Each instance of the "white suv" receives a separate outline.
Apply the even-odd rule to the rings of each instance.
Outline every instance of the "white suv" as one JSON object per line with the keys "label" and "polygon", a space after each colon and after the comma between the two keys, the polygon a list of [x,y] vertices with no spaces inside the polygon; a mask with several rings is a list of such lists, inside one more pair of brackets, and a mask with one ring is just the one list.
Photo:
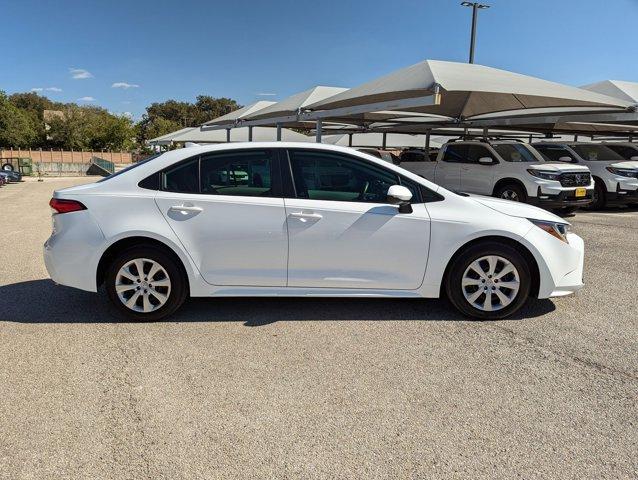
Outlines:
{"label": "white suv", "polygon": [[567,165],[561,162],[549,163],[530,145],[514,141],[454,141],[446,144],[442,147],[435,162],[401,162],[401,166],[426,178],[446,188],[476,194],[494,196],[510,200],[534,204],[549,209],[572,210],[590,203],[593,197],[594,184],[588,168],[578,165]]}
{"label": "white suv", "polygon": [[546,141],[532,144],[536,149],[544,155],[547,160],[565,162],[570,165],[578,164],[588,167],[595,181],[594,201],[590,205],[594,208],[601,208],[608,204],[618,204],[622,205],[638,203],[638,161],[632,160],[627,161],[624,157],[605,144],[600,144],[581,142],[556,142]]}
{"label": "white suv", "polygon": [[155,320],[174,312],[187,297],[293,296],[414,298],[447,296],[464,315],[480,318],[501,318],[519,310],[528,299],[566,295],[581,288],[584,250],[582,238],[568,232],[568,222],[546,211],[527,205],[485,197],[467,197],[450,192],[395,165],[351,149],[327,145],[283,142],[263,143],[254,142],[192,147],[170,151],[95,183],[56,191],[50,205],[54,209],[52,234],[43,247],[46,266],[54,282],[94,292],[103,284],[116,307],[132,318]]}

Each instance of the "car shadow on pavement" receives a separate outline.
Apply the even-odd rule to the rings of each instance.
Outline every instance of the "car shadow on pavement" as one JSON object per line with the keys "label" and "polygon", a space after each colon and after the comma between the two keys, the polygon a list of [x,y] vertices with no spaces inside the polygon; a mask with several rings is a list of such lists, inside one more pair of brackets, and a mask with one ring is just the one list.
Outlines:
{"label": "car shadow on pavement", "polygon": [[[247,298],[235,297],[231,298],[199,298],[187,300],[180,310],[166,320],[172,322],[243,322],[245,326],[253,327],[266,325],[281,321],[441,321],[466,321],[447,300],[427,299],[397,299],[375,298],[362,299],[338,298]],[[104,292],[97,294],[57,285],[50,280],[36,280],[0,286],[0,322],[39,323],[119,323],[128,321],[113,308]],[[531,301],[509,320],[522,320],[542,316],[555,310],[554,302],[548,300]]]}

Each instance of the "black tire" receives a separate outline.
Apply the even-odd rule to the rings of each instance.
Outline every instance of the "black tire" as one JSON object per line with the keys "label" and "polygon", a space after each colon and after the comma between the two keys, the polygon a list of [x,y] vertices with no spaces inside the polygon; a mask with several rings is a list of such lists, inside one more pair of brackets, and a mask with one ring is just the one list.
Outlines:
{"label": "black tire", "polygon": [[556,212],[558,215],[565,216],[571,215],[576,211],[577,211],[579,207],[563,207],[558,209],[557,208]]}
{"label": "black tire", "polygon": [[523,202],[523,203],[527,202],[527,194],[524,188],[517,184],[513,183],[507,184],[501,186],[495,191],[494,196],[499,198],[506,199],[512,201]]}
{"label": "black tire", "polygon": [[[152,247],[137,246],[126,250],[116,256],[109,266],[106,273],[105,284],[108,295],[115,308],[127,318],[138,321],[157,321],[174,313],[183,303],[188,295],[187,278],[173,256],[158,248]],[[116,292],[116,279],[119,271],[124,265],[134,259],[148,259],[158,263],[165,270],[171,285],[167,300],[161,307],[147,313],[134,311],[125,305]]]}
{"label": "black tire", "polygon": [[8,163],[5,164],[1,166],[2,170],[7,171],[14,171],[14,168],[12,164]]}
{"label": "black tire", "polygon": [[588,208],[593,209],[601,209],[605,207],[607,203],[606,196],[606,190],[600,181],[596,181],[595,183],[592,203],[589,204]]}
{"label": "black tire", "polygon": [[[492,241],[488,241],[470,246],[454,259],[448,271],[445,281],[445,287],[447,296],[456,309],[464,315],[473,319],[490,320],[505,318],[515,313],[525,304],[528,299],[532,283],[531,267],[525,257],[516,249],[509,245]],[[519,280],[519,291],[508,306],[492,311],[487,311],[476,308],[465,298],[462,283],[463,276],[467,268],[475,261],[484,256],[496,255],[509,261],[517,269]]]}

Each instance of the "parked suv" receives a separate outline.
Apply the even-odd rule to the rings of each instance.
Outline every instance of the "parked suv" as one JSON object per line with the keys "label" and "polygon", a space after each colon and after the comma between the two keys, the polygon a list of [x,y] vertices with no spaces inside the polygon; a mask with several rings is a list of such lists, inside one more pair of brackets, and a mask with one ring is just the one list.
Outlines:
{"label": "parked suv", "polygon": [[578,165],[567,165],[563,162],[549,163],[530,145],[510,140],[501,141],[461,141],[449,142],[441,148],[436,162],[402,162],[401,166],[430,180],[446,188],[471,193],[498,197],[509,200],[530,203],[550,209],[557,209],[567,212],[592,202],[594,185],[588,168]]}
{"label": "parked suv", "polygon": [[568,163],[572,165],[577,164],[587,166],[590,170],[595,181],[594,199],[591,205],[594,208],[601,208],[608,204],[627,204],[638,203],[638,161],[628,161],[621,155],[607,145],[581,142],[540,142],[532,145],[548,160]]}
{"label": "parked suv", "polygon": [[638,161],[638,143],[632,142],[603,142],[603,144],[614,151],[620,155],[626,160]]}

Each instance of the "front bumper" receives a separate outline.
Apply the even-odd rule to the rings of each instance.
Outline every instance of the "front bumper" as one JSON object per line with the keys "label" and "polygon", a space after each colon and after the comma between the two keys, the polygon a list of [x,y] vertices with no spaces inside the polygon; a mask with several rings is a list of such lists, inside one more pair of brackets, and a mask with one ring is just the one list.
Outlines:
{"label": "front bumper", "polygon": [[538,196],[529,198],[529,203],[539,207],[550,208],[572,207],[587,206],[593,201],[593,189],[588,188],[585,197],[575,197],[575,189],[562,191],[557,194],[549,194],[539,193]]}
{"label": "front bumper", "polygon": [[577,234],[567,233],[568,243],[563,242],[551,236],[539,228],[535,227],[525,236],[525,240],[531,243],[531,250],[536,260],[539,271],[539,287],[538,298],[542,299],[546,298],[564,296],[574,293],[583,288],[584,252],[584,242]]}
{"label": "front bumper", "polygon": [[638,188],[634,189],[625,189],[621,187],[621,184],[616,184],[618,185],[616,191],[608,191],[606,195],[607,203],[612,204],[623,205],[635,203],[638,203]]}

